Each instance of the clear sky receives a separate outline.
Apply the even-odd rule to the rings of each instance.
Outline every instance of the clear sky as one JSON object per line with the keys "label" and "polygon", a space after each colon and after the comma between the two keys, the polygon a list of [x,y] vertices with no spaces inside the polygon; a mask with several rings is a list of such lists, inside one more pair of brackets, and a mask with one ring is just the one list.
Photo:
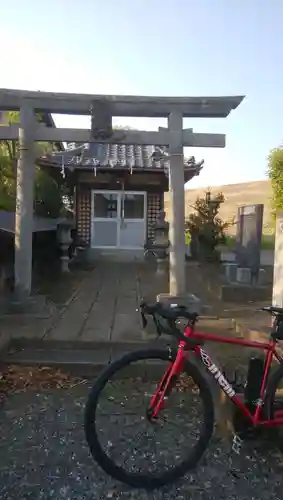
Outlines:
{"label": "clear sky", "polygon": [[[0,0],[0,87],[36,90],[87,93],[193,96],[232,95],[246,95],[244,102],[227,119],[185,120],[185,126],[200,132],[227,133],[227,146],[224,150],[192,149],[184,152],[206,160],[202,174],[190,183],[190,187],[214,185],[263,179],[267,168],[267,157],[270,149],[281,144],[283,133],[283,79],[282,60],[283,38],[283,0],[49,0]],[[120,121],[118,123],[146,129],[154,129],[165,122],[142,119]],[[88,125],[87,118],[55,117],[57,126],[83,127]]]}

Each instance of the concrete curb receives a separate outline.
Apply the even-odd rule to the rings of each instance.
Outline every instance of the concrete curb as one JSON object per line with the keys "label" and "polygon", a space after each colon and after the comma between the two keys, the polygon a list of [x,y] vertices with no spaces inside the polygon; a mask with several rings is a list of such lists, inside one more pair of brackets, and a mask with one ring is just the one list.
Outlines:
{"label": "concrete curb", "polygon": [[[104,343],[98,344],[95,348],[87,349],[85,345],[83,349],[74,348],[60,349],[45,345],[37,348],[31,347],[19,348],[21,347],[13,348],[11,345],[2,358],[2,364],[6,365],[39,366],[46,366],[57,369],[61,369],[70,373],[86,377],[92,377],[97,374],[109,363],[127,353],[142,348],[165,348],[164,343],[156,343],[146,342],[142,343],[130,342],[125,343],[121,342],[114,345]],[[151,361],[147,362],[146,361],[129,367],[126,378],[143,374],[148,372],[152,377],[159,364]],[[159,370],[158,376],[161,375]]]}
{"label": "concrete curb", "polygon": [[5,357],[7,354],[10,348],[11,343],[11,339],[9,335],[4,333],[0,333],[0,365],[1,365],[3,357]]}
{"label": "concrete curb", "polygon": [[86,350],[95,349],[99,350],[108,349],[130,349],[132,350],[147,347],[162,347],[172,342],[168,339],[162,338],[161,339],[149,338],[145,340],[137,341],[122,340],[120,341],[94,341],[72,340],[68,341],[64,340],[47,340],[35,338],[18,338],[11,340],[11,349],[19,350],[27,348],[40,349],[56,349],[60,351],[78,350]]}

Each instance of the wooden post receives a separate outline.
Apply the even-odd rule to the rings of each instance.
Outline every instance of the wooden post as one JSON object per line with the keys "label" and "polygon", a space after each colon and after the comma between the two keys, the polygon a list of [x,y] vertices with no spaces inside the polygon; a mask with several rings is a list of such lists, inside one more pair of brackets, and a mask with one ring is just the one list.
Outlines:
{"label": "wooden post", "polygon": [[170,203],[170,211],[171,215],[169,236],[170,244],[170,295],[177,296],[185,294],[185,250],[184,227],[184,216],[185,212],[184,203],[184,169],[183,146],[183,136],[182,132],[183,124],[183,120],[182,113],[173,110],[168,117],[168,124],[170,135],[169,153],[170,157],[169,183]]}
{"label": "wooden post", "polygon": [[36,122],[34,110],[28,102],[23,102],[20,111],[19,144],[19,156],[17,166],[17,182],[16,205],[15,228],[15,263],[14,267],[15,279],[15,293],[17,301],[23,301],[28,298],[31,292],[32,272],[32,248],[33,226],[33,196],[35,172],[34,143],[33,144],[35,124]]}

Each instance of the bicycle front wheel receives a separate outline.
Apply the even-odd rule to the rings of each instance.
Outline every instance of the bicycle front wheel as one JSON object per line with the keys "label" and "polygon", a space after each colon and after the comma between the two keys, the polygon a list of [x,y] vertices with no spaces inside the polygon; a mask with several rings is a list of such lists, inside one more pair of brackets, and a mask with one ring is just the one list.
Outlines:
{"label": "bicycle front wheel", "polygon": [[[149,403],[166,371],[175,360],[177,350],[169,349],[143,349],[129,353],[108,365],[96,381],[90,392],[85,410],[85,436],[93,458],[107,474],[120,481],[134,487],[149,489],[154,489],[175,481],[196,465],[205,451],[213,433],[214,423],[214,409],[212,396],[208,383],[195,365],[187,361],[184,367],[184,372],[174,384],[168,396],[164,401],[164,406],[157,419],[152,421],[148,416]],[[115,440],[118,446],[115,451]]]}

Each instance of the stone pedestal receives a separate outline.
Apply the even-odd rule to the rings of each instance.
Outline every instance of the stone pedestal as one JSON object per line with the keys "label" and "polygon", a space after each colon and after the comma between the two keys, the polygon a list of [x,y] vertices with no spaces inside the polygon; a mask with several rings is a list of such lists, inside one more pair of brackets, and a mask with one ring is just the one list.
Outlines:
{"label": "stone pedestal", "polygon": [[232,282],[236,281],[237,277],[237,264],[233,263],[228,263],[224,265],[225,279],[226,277],[227,281]]}
{"label": "stone pedestal", "polygon": [[243,268],[239,267],[238,269],[237,267],[236,277],[236,281],[240,284],[251,284],[251,270],[248,268]]}

